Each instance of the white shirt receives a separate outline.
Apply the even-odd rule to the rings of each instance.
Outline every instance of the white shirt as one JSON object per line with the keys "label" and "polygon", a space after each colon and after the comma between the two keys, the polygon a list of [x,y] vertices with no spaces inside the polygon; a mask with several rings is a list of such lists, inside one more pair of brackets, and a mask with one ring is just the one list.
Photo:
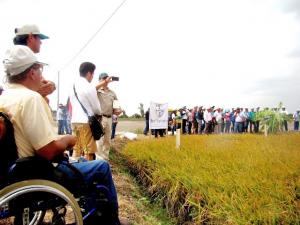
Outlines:
{"label": "white shirt", "polygon": [[243,122],[244,121],[243,112],[239,112],[241,113],[237,113],[235,114],[236,118],[235,117],[235,122]]}
{"label": "white shirt", "polygon": [[[91,116],[95,114],[101,115],[101,110],[99,101],[97,95],[96,87],[91,84],[87,79],[83,77],[79,77],[74,83],[76,92],[79,99],[82,104],[86,109],[90,117]],[[71,122],[74,123],[86,123],[88,122],[88,118],[86,114],[83,110],[74,93],[73,86],[70,97],[71,95],[70,101],[71,99],[72,109],[72,117]]]}
{"label": "white shirt", "polygon": [[204,114],[204,118],[205,122],[208,122],[212,120],[212,113],[207,111],[205,111]]}
{"label": "white shirt", "polygon": [[218,123],[222,121],[222,114],[220,112],[216,111],[214,114],[214,116],[216,119],[216,120]]}

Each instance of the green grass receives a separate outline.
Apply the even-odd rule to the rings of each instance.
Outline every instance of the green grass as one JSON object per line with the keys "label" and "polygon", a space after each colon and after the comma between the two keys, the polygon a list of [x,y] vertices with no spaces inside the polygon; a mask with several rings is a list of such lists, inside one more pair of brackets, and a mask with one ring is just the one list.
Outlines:
{"label": "green grass", "polygon": [[299,224],[300,218],[300,134],[295,132],[290,134],[272,135],[267,137],[256,135],[227,135],[195,136],[183,136],[181,140],[182,145],[181,149],[175,149],[175,137],[153,140],[147,140],[132,142],[125,147],[124,154],[131,166],[148,187],[149,192],[155,197],[163,200],[170,214],[177,218],[180,223],[186,220],[190,220],[195,224],[205,223],[212,224]]}

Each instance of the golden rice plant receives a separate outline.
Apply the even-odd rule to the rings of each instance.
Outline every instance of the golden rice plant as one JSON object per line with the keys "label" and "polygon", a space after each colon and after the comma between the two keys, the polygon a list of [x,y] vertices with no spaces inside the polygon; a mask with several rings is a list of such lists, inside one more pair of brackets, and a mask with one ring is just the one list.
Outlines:
{"label": "golden rice plant", "polygon": [[241,135],[212,135],[182,136],[180,149],[175,149],[175,136],[162,139],[142,140],[128,143],[123,152],[131,167],[147,187],[152,196],[163,201],[171,216],[178,218],[178,223],[183,224],[186,220],[193,224],[300,224],[300,133],[288,133],[290,134],[271,135],[267,137],[249,134]]}

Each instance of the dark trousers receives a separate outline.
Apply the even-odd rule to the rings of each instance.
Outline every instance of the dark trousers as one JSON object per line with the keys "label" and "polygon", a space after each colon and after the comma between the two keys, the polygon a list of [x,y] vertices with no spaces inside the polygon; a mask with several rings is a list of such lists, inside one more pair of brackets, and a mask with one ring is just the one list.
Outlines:
{"label": "dark trousers", "polygon": [[143,133],[145,134],[143,135],[147,135],[149,131],[149,120],[146,120],[145,123],[145,128]]}
{"label": "dark trousers", "polygon": [[254,124],[254,132],[257,133],[259,132],[259,121],[255,121]]}
{"label": "dark trousers", "polygon": [[285,131],[288,131],[288,125],[287,120],[285,120],[283,121],[284,125]]}
{"label": "dark trousers", "polygon": [[299,130],[299,121],[294,121],[294,130]]}
{"label": "dark trousers", "polygon": [[117,123],[112,123],[112,128],[111,139],[114,139],[115,137],[115,135]]}
{"label": "dark trousers", "polygon": [[205,132],[207,134],[211,134],[213,131],[213,123],[214,122],[210,121],[206,123],[206,127]]}
{"label": "dark trousers", "polygon": [[186,132],[186,124],[187,120],[186,119],[182,119],[182,133],[185,134]]}
{"label": "dark trousers", "polygon": [[157,138],[159,133],[160,137],[163,137],[164,136],[163,132],[164,134],[164,129],[155,129],[155,138]]}

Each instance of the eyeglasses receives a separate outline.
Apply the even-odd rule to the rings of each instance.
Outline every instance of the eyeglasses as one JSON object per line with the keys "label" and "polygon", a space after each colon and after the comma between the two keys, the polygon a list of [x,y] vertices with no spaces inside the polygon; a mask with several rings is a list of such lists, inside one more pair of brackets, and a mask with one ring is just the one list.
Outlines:
{"label": "eyeglasses", "polygon": [[39,70],[40,73],[44,72],[43,71],[43,66],[41,65],[35,65],[37,66],[33,66],[32,69],[37,70]]}

